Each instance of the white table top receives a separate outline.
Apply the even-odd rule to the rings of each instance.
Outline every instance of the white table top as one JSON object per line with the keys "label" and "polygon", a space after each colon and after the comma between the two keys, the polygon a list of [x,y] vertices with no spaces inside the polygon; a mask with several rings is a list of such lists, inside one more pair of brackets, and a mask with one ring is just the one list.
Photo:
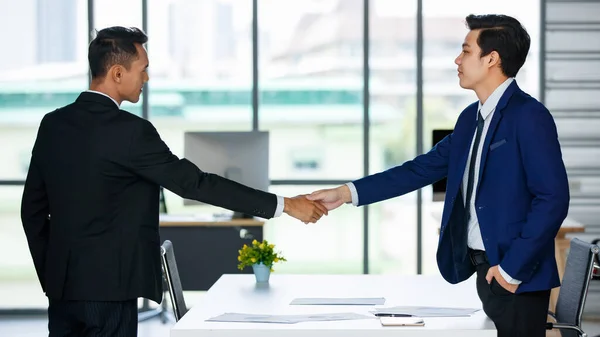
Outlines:
{"label": "white table top", "polygon": [[[261,285],[256,283],[253,275],[223,275],[209,290],[199,303],[195,304],[181,320],[174,325],[171,331],[171,337],[231,337],[235,336],[254,337],[297,337],[301,336],[318,337],[322,336],[331,337],[386,337],[413,336],[417,337],[452,336],[471,337],[497,336],[496,330],[491,320],[480,310],[469,317],[426,317],[424,327],[383,327],[377,318],[358,320],[319,322],[304,322],[292,324],[205,322],[206,319],[226,313],[279,314],[303,314],[353,312],[361,314],[365,314],[377,307],[408,306],[423,306],[481,308],[481,304],[477,295],[474,277],[462,283],[455,285],[448,284],[440,275],[430,276],[417,275],[407,276],[377,275],[282,275],[273,273],[268,285]],[[386,303],[381,306],[340,306],[288,305],[292,300],[301,297],[331,297],[360,298],[385,297]]]}

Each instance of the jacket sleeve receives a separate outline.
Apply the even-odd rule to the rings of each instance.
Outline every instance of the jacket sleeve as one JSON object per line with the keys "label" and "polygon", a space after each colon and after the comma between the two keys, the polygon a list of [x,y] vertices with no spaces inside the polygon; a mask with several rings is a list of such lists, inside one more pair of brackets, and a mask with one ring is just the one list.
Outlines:
{"label": "jacket sleeve", "polygon": [[50,224],[49,215],[49,203],[44,180],[40,165],[41,147],[44,142],[44,138],[45,118],[40,125],[35,143],[32,151],[32,155],[24,188],[21,205],[21,217],[24,230],[37,274],[43,290],[45,291],[45,283],[44,279],[45,269],[45,264],[49,235],[49,228]]}
{"label": "jacket sleeve", "polygon": [[172,153],[160,137],[157,131],[149,121],[142,120],[133,136],[128,155],[127,164],[135,173],[163,187],[184,198],[191,199],[243,213],[264,218],[272,218],[275,214],[277,203],[277,198],[274,194],[252,188],[214,174],[204,172],[187,159],[180,159]]}

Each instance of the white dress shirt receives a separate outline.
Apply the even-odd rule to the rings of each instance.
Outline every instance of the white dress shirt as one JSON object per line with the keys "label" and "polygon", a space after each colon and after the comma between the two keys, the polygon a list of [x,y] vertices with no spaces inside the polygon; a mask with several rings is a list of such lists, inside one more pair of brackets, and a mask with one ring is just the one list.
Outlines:
{"label": "white dress shirt", "polygon": [[[481,138],[477,151],[475,165],[475,171],[479,172],[480,168],[481,156],[483,146],[486,135],[492,120],[495,109],[500,99],[508,87],[514,80],[514,78],[509,78],[496,88],[483,105],[479,102],[479,110],[484,120],[484,126],[482,131]],[[468,247],[478,250],[485,250],[475,207],[475,192],[470,203],[470,219],[468,225],[468,236],[467,241]],[[474,133],[470,148],[466,166],[462,180],[463,204],[466,204],[466,194],[469,170],[469,163],[471,159],[472,148],[475,140],[475,133]],[[352,205],[358,206],[358,194],[356,188],[352,182],[346,184],[350,190],[352,198]],[[505,280],[510,283],[515,284],[519,284],[522,282],[512,278],[499,266],[499,270]],[[479,175],[475,173],[473,184],[473,192],[477,190]]]}
{"label": "white dress shirt", "polygon": [[[283,214],[284,206],[284,198],[281,196],[277,195],[277,206],[273,217],[278,217],[282,215]],[[86,92],[94,93],[97,94],[102,95],[111,99],[116,105],[116,106],[120,108],[120,107],[116,100],[104,93],[98,91],[90,90],[86,90]]]}

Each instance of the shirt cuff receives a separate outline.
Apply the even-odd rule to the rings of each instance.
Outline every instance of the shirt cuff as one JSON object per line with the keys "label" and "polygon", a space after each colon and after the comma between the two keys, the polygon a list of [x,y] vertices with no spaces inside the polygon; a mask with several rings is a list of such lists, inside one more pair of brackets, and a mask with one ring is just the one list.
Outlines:
{"label": "shirt cuff", "polygon": [[511,284],[515,284],[517,285],[521,283],[522,281],[514,279],[505,272],[501,266],[498,266],[498,269],[503,278],[509,283]]}
{"label": "shirt cuff", "polygon": [[273,217],[278,217],[282,215],[283,214],[284,206],[284,197],[277,195],[277,206]]}
{"label": "shirt cuff", "polygon": [[352,182],[350,182],[346,183],[346,187],[347,185],[350,191],[351,195],[351,196],[352,202],[351,200],[352,205],[357,206],[358,206],[359,202],[357,190],[355,186]]}

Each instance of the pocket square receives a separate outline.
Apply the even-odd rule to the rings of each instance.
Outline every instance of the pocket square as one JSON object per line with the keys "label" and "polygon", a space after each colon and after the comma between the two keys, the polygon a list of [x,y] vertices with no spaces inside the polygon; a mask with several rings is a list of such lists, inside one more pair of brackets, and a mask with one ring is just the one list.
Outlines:
{"label": "pocket square", "polygon": [[506,139],[502,139],[502,140],[496,142],[490,145],[490,151],[492,151],[500,146],[505,144],[507,142]]}

